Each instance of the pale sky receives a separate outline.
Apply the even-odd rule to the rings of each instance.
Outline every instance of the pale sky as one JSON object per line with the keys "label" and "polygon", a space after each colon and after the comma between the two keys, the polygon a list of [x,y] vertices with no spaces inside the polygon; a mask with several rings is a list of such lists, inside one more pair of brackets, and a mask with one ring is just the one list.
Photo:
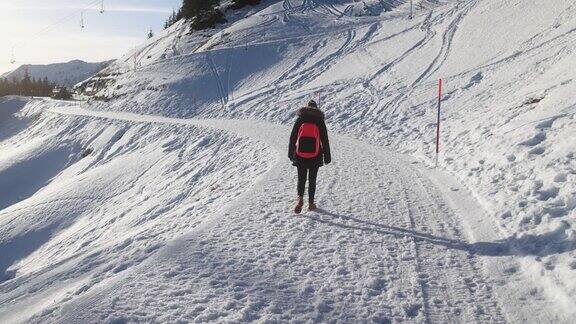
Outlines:
{"label": "pale sky", "polygon": [[[145,40],[150,27],[156,32],[161,30],[166,19],[173,9],[179,9],[182,0],[104,0],[104,14],[100,13],[101,0],[0,0],[0,74],[14,69],[23,64],[42,64],[64,62],[76,59],[93,62],[117,58]],[[83,12],[85,28],[80,28],[80,21]],[[10,64],[13,51],[16,64]]]}

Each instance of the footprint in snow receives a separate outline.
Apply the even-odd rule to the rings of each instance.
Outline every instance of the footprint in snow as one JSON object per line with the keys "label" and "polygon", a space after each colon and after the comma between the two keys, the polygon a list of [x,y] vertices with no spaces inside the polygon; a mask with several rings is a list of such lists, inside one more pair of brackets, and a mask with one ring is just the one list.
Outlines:
{"label": "footprint in snow", "polygon": [[542,132],[538,132],[530,138],[524,141],[519,143],[519,145],[526,146],[535,146],[541,143],[545,140],[546,140],[546,133]]}
{"label": "footprint in snow", "polygon": [[541,155],[545,152],[545,148],[544,148],[540,146],[538,147],[536,147],[529,150],[528,153],[532,155]]}

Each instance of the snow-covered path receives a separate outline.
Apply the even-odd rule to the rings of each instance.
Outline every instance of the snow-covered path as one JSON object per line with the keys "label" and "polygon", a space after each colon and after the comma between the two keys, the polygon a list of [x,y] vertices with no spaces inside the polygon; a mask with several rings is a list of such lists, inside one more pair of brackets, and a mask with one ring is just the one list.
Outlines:
{"label": "snow-covered path", "polygon": [[[0,151],[0,323],[47,322],[286,322],[451,322],[573,323],[576,313],[576,150],[573,139],[576,134],[576,75],[565,67],[575,65],[576,6],[572,1],[414,0],[414,16],[409,20],[409,0],[275,0],[228,14],[229,22],[209,31],[191,32],[183,21],[157,34],[97,75],[91,84],[99,89],[85,111],[73,103],[46,99],[0,98]],[[322,105],[331,131],[334,163],[320,170],[318,193],[319,212],[292,215],[297,173],[285,157],[288,133],[292,109],[313,98]],[[433,159],[438,79],[444,80],[440,169],[427,168]]]}
{"label": "snow-covered path", "polygon": [[47,314],[53,320],[92,322],[105,319],[157,321],[300,320],[317,320],[341,319],[345,322],[373,320],[379,322],[406,320],[421,322],[493,322],[564,319],[562,310],[549,311],[548,299],[536,295],[533,283],[513,271],[516,258],[502,243],[500,235],[465,189],[441,172],[427,169],[407,158],[350,138],[332,134],[334,163],[321,169],[317,197],[320,211],[296,216],[290,213],[294,202],[295,170],[284,158],[288,135],[287,127],[262,122],[231,120],[186,120],[126,113],[93,111],[65,107],[50,109],[53,113],[150,123],[182,124],[213,127],[263,142],[280,152],[280,158],[256,185],[228,207],[226,213],[214,215],[183,237],[173,242],[140,265],[123,272],[111,284],[96,286],[78,298],[69,302],[61,311]]}

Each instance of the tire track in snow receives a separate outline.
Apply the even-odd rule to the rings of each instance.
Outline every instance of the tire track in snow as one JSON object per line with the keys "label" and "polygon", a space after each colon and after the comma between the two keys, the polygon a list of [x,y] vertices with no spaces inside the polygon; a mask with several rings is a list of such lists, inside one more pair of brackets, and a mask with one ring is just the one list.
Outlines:
{"label": "tire track in snow", "polygon": [[[415,260],[416,279],[418,283],[421,294],[421,303],[422,311],[424,316],[425,322],[430,323],[430,306],[429,304],[430,294],[422,281],[423,277],[422,263],[421,258],[421,253],[418,240],[412,236],[411,238],[414,252],[413,253]],[[410,201],[406,182],[401,177],[402,189],[402,202],[404,206],[406,218],[408,223],[409,229],[412,231],[416,231],[414,216],[414,211],[410,207]],[[412,307],[409,312],[413,314],[419,310],[418,304],[410,306]]]}
{"label": "tire track in snow", "polygon": [[[428,322],[446,322],[456,317],[462,322],[483,322],[502,323],[506,321],[489,285],[485,279],[476,256],[465,247],[459,247],[463,250],[442,248],[427,241],[415,242],[422,265],[420,276],[424,293],[426,309],[428,313],[427,318]],[[452,216],[452,211],[447,207],[438,191],[417,171],[402,176],[406,188],[408,188],[406,201],[408,205],[417,210],[413,215],[414,229],[433,233],[438,236],[449,237],[447,241],[459,246],[463,240],[460,227],[456,218]]]}

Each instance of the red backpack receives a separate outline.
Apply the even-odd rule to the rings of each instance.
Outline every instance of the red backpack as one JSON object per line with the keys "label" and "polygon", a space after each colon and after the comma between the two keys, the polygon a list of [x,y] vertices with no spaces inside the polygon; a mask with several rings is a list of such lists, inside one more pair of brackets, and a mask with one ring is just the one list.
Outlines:
{"label": "red backpack", "polygon": [[315,158],[319,155],[320,151],[320,138],[319,129],[317,125],[313,123],[308,123],[306,122],[301,125],[299,129],[298,136],[296,144],[296,155],[302,158],[308,159]]}

